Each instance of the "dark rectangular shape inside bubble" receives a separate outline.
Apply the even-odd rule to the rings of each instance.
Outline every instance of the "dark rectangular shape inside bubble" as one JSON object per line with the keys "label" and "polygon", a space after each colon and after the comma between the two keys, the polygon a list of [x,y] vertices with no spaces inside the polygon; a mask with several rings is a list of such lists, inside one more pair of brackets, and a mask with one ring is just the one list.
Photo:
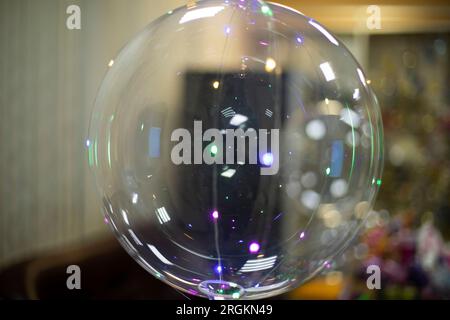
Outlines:
{"label": "dark rectangular shape inside bubble", "polygon": [[238,72],[221,73],[189,71],[185,74],[184,85],[184,94],[183,98],[185,119],[190,121],[194,118],[202,121],[204,129],[212,128],[225,129],[249,128],[260,129],[280,128],[285,114],[286,74],[275,74],[259,72],[253,72],[245,74]]}
{"label": "dark rectangular shape inside bubble", "polygon": [[[254,129],[259,136],[259,129],[280,129],[286,119],[286,74],[263,73],[255,72],[243,74],[238,71],[217,74],[213,72],[189,71],[184,74],[184,85],[182,99],[183,106],[175,127],[187,129],[190,133],[192,141],[191,165],[179,165],[174,168],[178,180],[175,187],[179,189],[178,198],[173,200],[185,211],[198,213],[198,220],[192,219],[188,223],[202,225],[205,215],[214,209],[219,210],[221,218],[221,227],[232,230],[232,220],[238,216],[242,224],[240,228],[259,228],[254,224],[250,225],[252,216],[260,215],[262,206],[265,210],[278,211],[277,194],[279,190],[276,176],[261,176],[260,154],[258,154],[258,164],[249,164],[247,156],[245,164],[235,162],[227,164],[224,153],[223,164],[206,165],[203,160],[201,165],[194,165],[194,121],[202,121],[202,132],[212,128],[220,130],[233,129],[241,129],[245,132],[249,129]],[[234,239],[235,233],[221,233],[221,237],[236,243],[239,239]],[[203,141],[201,150],[205,150],[211,142]],[[225,133],[222,139],[225,143]]]}

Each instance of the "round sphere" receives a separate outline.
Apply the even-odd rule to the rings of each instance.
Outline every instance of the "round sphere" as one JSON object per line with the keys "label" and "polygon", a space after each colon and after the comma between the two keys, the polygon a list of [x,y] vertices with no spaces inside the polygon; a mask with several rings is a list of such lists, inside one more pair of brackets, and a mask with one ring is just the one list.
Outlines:
{"label": "round sphere", "polygon": [[276,295],[300,285],[331,264],[333,259],[343,251],[358,231],[372,205],[381,181],[382,155],[382,129],[380,111],[375,97],[361,68],[341,41],[319,23],[290,8],[260,1],[206,0],[169,12],[150,24],[124,47],[110,68],[99,91],[92,116],[88,143],[90,164],[93,169],[103,202],[106,220],[123,246],[138,263],[156,277],[182,291],[214,299],[256,299]]}

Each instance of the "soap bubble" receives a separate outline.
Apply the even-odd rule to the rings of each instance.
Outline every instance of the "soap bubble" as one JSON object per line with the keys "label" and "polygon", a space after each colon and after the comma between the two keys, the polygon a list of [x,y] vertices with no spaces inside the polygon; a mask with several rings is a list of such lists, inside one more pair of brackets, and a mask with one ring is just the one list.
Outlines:
{"label": "soap bubble", "polygon": [[212,299],[258,299],[280,294],[300,285],[318,273],[343,251],[358,231],[371,207],[381,182],[382,154],[382,128],[379,107],[361,68],[343,44],[319,23],[290,8],[260,1],[228,1],[206,0],[172,11],[150,24],[129,43],[112,62],[98,94],[91,120],[88,145],[90,165],[93,169],[103,202],[106,220],[123,246],[136,261],[150,273],[179,290]]}

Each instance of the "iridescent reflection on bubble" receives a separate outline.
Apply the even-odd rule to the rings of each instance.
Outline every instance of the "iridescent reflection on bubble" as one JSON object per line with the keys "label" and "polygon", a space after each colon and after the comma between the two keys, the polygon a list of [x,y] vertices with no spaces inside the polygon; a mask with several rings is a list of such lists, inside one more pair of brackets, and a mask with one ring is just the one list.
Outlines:
{"label": "iridescent reflection on bubble", "polygon": [[113,61],[99,91],[92,116],[88,142],[89,160],[102,196],[106,218],[122,245],[139,264],[159,279],[184,292],[213,299],[256,299],[277,295],[300,285],[326,267],[352,240],[370,209],[381,182],[382,154],[382,128],[379,107],[362,70],[344,45],[319,23],[289,8],[259,1],[223,1],[207,0],[172,11],[150,24],[129,43]]}

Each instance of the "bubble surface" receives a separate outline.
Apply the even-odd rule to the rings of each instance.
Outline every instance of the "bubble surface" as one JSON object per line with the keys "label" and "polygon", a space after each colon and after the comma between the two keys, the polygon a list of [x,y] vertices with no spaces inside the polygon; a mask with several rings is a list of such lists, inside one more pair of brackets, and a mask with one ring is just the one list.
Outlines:
{"label": "bubble surface", "polygon": [[179,290],[212,299],[255,299],[273,296],[297,287],[318,273],[343,251],[356,234],[372,205],[381,181],[382,159],[382,126],[378,104],[361,68],[341,41],[318,22],[284,6],[258,1],[223,1],[207,0],[171,11],[150,24],[129,42],[111,64],[99,91],[91,119],[88,143],[89,163],[95,175],[108,223],[123,246],[136,261],[150,273]]}

